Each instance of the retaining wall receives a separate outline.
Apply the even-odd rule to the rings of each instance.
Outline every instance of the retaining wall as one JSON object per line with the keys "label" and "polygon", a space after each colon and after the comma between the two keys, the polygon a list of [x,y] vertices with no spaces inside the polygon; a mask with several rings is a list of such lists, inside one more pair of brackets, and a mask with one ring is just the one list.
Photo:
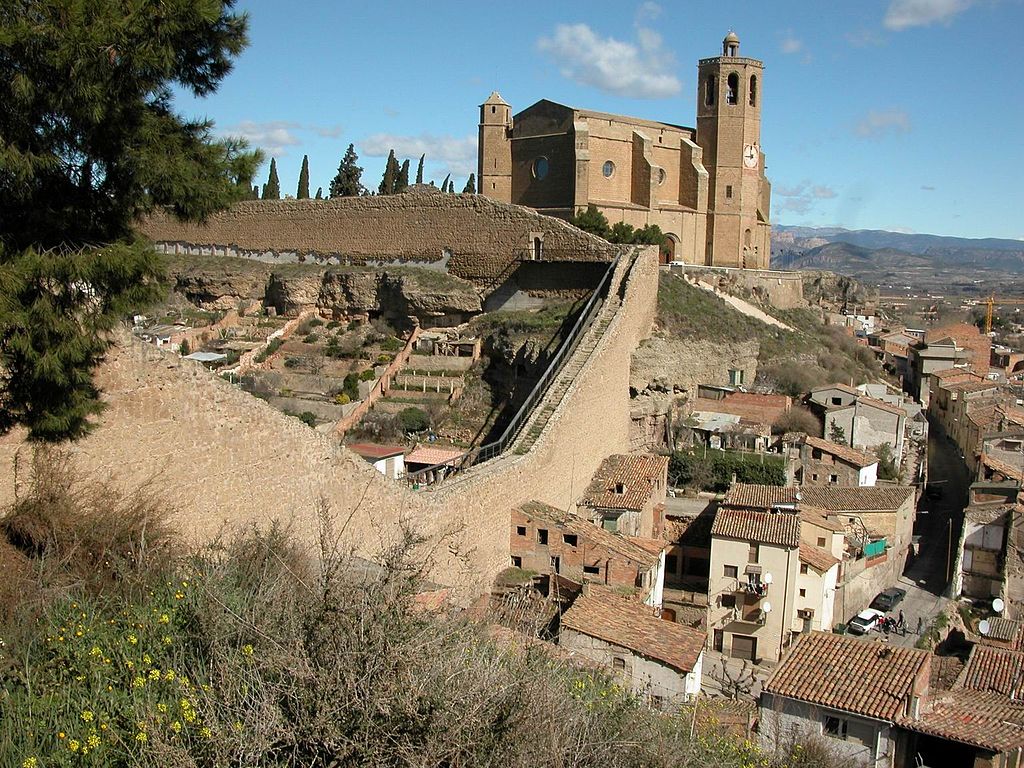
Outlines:
{"label": "retaining wall", "polygon": [[[209,540],[226,527],[269,524],[274,519],[289,521],[297,535],[313,543],[317,538],[317,500],[327,500],[345,541],[359,554],[371,558],[398,535],[400,522],[408,522],[429,539],[422,556],[429,559],[428,577],[452,588],[465,601],[485,590],[496,572],[509,563],[509,513],[514,506],[532,498],[566,509],[582,492],[605,456],[629,450],[629,372],[631,352],[650,331],[656,302],[659,272],[654,254],[643,254],[629,276],[625,302],[538,442],[528,455],[502,458],[476,468],[450,487],[418,492],[385,478],[368,463],[330,439],[216,377],[198,365],[126,337],[112,350],[96,377],[109,406],[92,434],[68,448],[83,474],[129,489],[146,485],[166,502],[181,533],[193,544]],[[20,432],[0,438],[0,505],[14,501],[16,483],[26,483],[31,449]],[[12,472],[17,453],[21,452],[18,473]]]}

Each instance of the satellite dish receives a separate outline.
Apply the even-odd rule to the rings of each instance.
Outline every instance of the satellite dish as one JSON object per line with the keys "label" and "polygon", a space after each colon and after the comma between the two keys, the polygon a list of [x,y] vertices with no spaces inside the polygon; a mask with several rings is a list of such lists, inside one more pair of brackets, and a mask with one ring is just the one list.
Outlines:
{"label": "satellite dish", "polygon": [[766,601],[765,601],[762,607],[763,612],[766,614],[770,613],[772,609],[772,606],[770,602]]}
{"label": "satellite dish", "polygon": [[992,610],[997,614],[1002,612],[1005,607],[1005,603],[1002,599],[997,597],[992,602]]}
{"label": "satellite dish", "polygon": [[981,635],[988,635],[990,631],[990,623],[987,619],[979,621],[978,629]]}
{"label": "satellite dish", "polygon": [[765,573],[762,579],[762,581],[766,584],[771,584],[773,580],[772,574],[770,573]]}

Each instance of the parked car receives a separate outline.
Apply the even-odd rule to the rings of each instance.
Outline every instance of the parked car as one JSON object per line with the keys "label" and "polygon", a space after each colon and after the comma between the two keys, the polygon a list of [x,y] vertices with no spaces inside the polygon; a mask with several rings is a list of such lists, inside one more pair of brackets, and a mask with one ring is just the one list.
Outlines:
{"label": "parked car", "polygon": [[930,484],[926,486],[925,493],[925,497],[930,500],[940,499],[943,495],[943,490],[941,486]]}
{"label": "parked car", "polygon": [[885,614],[881,611],[872,608],[868,608],[861,612],[848,623],[846,630],[852,634],[866,634],[876,627],[881,619]]}
{"label": "parked car", "polygon": [[877,595],[871,603],[870,607],[883,612],[891,612],[904,598],[907,592],[903,589],[894,587],[885,590]]}

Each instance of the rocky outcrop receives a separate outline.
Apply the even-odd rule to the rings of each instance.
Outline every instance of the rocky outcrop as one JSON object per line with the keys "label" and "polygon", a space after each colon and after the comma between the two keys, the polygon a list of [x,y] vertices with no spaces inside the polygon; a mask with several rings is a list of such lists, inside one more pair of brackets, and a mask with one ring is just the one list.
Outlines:
{"label": "rocky outcrop", "polygon": [[744,371],[744,381],[752,383],[756,377],[759,348],[758,342],[754,340],[743,342],[715,342],[698,338],[679,339],[660,337],[653,337],[644,341],[633,354],[630,375],[630,389],[634,395],[685,393],[695,398],[698,384],[729,385],[729,369]]}
{"label": "rocky outcrop", "polygon": [[879,291],[877,287],[867,286],[851,277],[825,271],[808,272],[802,272],[804,298],[811,304],[825,308],[839,310],[846,306],[873,307],[877,305]]}
{"label": "rocky outcrop", "polygon": [[395,319],[417,317],[425,326],[457,324],[482,311],[480,296],[472,283],[436,270],[406,267],[369,268],[365,267],[324,267],[300,265],[272,265],[252,260],[225,258],[188,258],[170,260],[167,270],[172,290],[193,304],[205,309],[231,309],[246,301],[256,301],[275,308],[279,314],[292,315],[304,308],[314,306],[324,313],[339,316],[369,313]]}

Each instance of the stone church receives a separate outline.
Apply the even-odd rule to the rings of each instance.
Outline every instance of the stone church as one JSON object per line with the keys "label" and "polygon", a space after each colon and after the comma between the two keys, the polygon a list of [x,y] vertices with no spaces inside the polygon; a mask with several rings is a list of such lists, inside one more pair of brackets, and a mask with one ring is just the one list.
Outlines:
{"label": "stone church", "polygon": [[612,223],[623,221],[637,228],[656,223],[669,238],[669,251],[665,259],[700,265],[767,269],[770,255],[770,184],[765,175],[765,156],[760,144],[760,120],[763,62],[739,55],[739,38],[731,31],[723,42],[722,55],[698,61],[697,128],[575,108],[543,99],[512,117],[510,106],[495,91],[480,107],[478,174],[480,193],[504,202],[527,206],[549,215],[566,218],[594,203]]}

